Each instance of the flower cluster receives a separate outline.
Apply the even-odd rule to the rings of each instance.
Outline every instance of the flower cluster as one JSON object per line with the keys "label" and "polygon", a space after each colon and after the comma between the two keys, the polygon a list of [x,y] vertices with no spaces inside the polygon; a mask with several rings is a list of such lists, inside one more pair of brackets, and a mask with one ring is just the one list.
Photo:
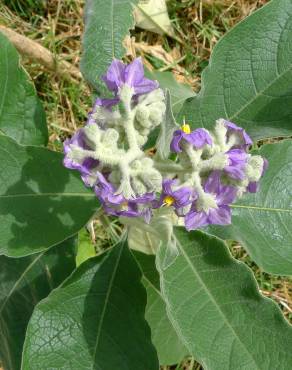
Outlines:
{"label": "flower cluster", "polygon": [[67,168],[76,169],[80,171],[82,179],[87,186],[93,187],[97,196],[107,213],[111,215],[131,217],[144,217],[148,223],[151,216],[152,203],[155,199],[156,193],[161,190],[162,176],[154,166],[153,160],[143,152],[142,147],[146,142],[151,131],[160,124],[165,112],[165,97],[157,82],[145,78],[142,61],[139,57],[127,66],[118,60],[114,60],[103,79],[110,91],[114,93],[114,97],[110,99],[97,99],[85,127],[80,129],[72,138],[65,141],[64,146],[65,155],[64,164]]}
{"label": "flower cluster", "polygon": [[177,167],[176,182],[170,189],[169,180],[165,180],[161,197],[161,203],[171,204],[179,217],[184,217],[184,222],[188,231],[212,224],[226,225],[231,223],[231,210],[230,206],[235,200],[246,192],[256,192],[258,188],[258,182],[267,167],[267,161],[260,156],[248,154],[248,150],[253,141],[244,130],[233,123],[220,118],[216,123],[213,133],[201,128],[191,131],[189,125],[184,124],[180,129],[175,131],[170,147],[173,152],[177,153],[177,164],[181,163],[181,168]]}
{"label": "flower cluster", "polygon": [[129,66],[117,60],[113,61],[106,74],[102,79],[114,96],[109,99],[97,98],[86,125],[64,143],[65,158],[64,165],[69,168],[78,170],[85,184],[93,188],[106,213],[111,215],[129,217],[143,217],[146,222],[150,221],[154,210],[164,207],[171,207],[179,218],[183,218],[187,230],[192,230],[211,224],[225,225],[231,222],[231,204],[246,192],[257,192],[259,179],[267,168],[267,161],[258,155],[251,155],[248,151],[252,141],[245,131],[233,123],[222,119],[217,120],[213,132],[200,128],[192,131],[189,125],[185,123],[174,132],[170,145],[171,159],[163,160],[157,156],[146,153],[143,148],[153,130],[162,123],[166,116],[165,95],[156,82],[145,78],[141,59],[137,58]]}

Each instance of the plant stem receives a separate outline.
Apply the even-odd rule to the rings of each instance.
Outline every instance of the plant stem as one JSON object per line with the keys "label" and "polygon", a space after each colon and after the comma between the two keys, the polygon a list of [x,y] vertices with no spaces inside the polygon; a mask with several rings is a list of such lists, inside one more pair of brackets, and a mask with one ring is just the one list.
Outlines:
{"label": "plant stem", "polygon": [[182,165],[172,162],[174,163],[166,162],[154,161],[154,167],[159,171],[162,173],[186,173],[190,172],[192,168],[190,167],[183,167]]}

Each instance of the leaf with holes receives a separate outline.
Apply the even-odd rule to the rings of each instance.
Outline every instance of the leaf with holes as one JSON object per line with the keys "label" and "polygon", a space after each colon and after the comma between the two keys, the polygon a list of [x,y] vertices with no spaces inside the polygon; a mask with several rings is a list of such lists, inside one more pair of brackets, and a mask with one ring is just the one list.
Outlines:
{"label": "leaf with holes", "polygon": [[181,112],[181,119],[184,115],[194,128],[201,127],[209,128],[213,127],[215,120],[222,117],[235,122],[246,129],[255,139],[284,135],[291,135],[292,131],[291,121],[292,117],[291,97],[292,93],[292,4],[291,0],[273,0],[232,29],[216,46],[212,55],[209,65],[203,73],[202,80],[202,90],[196,97],[185,103],[184,107]]}
{"label": "leaf with holes", "polygon": [[37,96],[34,87],[30,81],[27,74],[19,63],[19,57],[17,51],[7,38],[0,32],[0,131],[6,135],[10,136],[18,142],[23,144],[42,145],[46,145],[48,140],[48,130],[47,130],[45,113],[40,101]]}
{"label": "leaf with holes", "polygon": [[1,174],[0,191],[0,253],[8,256],[19,257],[42,251],[65,240],[69,237],[75,235],[91,218],[98,206],[98,202],[93,192],[85,187],[77,174],[65,168],[62,163],[63,154],[53,152],[45,148],[30,146],[26,147],[19,145],[14,141],[4,136],[0,136],[0,169]]}
{"label": "leaf with holes", "polygon": [[292,173],[292,140],[288,140],[275,144],[264,145],[256,154],[259,154],[267,159],[269,163],[269,168],[260,182],[260,188],[257,194],[245,194],[240,201],[232,205],[232,225],[225,227],[214,227],[210,228],[210,232],[223,238],[236,240],[246,247],[252,258],[263,270],[273,274],[292,275],[292,191],[291,187]]}
{"label": "leaf with holes", "polygon": [[179,363],[188,353],[188,351],[179,338],[172,325],[166,313],[166,306],[160,291],[159,275],[155,265],[155,255],[147,255],[143,253],[135,251],[133,253],[140,267],[143,274],[142,282],[147,292],[147,303],[145,317],[151,327],[152,340],[158,354],[159,362],[162,365],[170,365]]}
{"label": "leaf with holes", "polygon": [[30,256],[16,259],[0,256],[0,342],[1,340],[0,352],[1,362],[6,370],[15,370],[20,369],[22,350],[27,325],[34,308],[37,303],[48,295],[51,291],[66,279],[75,268],[75,240],[71,239],[47,251]]}
{"label": "leaf with holes", "polygon": [[157,264],[161,279],[161,289],[166,302],[169,316],[175,324],[176,330],[183,339],[191,354],[208,370],[228,369],[237,370],[247,370],[256,369],[260,370],[289,369],[292,362],[292,328],[285,319],[275,302],[263,297],[259,292],[256,282],[249,268],[243,264],[233,259],[223,241],[200,232],[188,232],[181,228],[176,228],[175,235],[179,251],[179,255],[172,264],[165,268],[163,266],[167,245],[162,246],[157,257]]}
{"label": "leaf with holes", "polygon": [[22,370],[70,369],[94,369],[111,370],[115,369],[124,370],[132,369],[139,370],[158,370],[158,362],[156,352],[151,342],[151,334],[147,323],[144,318],[146,302],[146,294],[141,282],[141,273],[125,242],[121,243],[102,255],[90,259],[83,263],[63,285],[50,294],[48,298],[38,304],[29,323],[24,348]]}
{"label": "leaf with holes", "polygon": [[102,0],[87,0],[85,8],[85,32],[83,38],[83,53],[81,61],[81,70],[86,80],[99,92],[103,87],[102,81],[100,81],[100,77],[105,73],[113,58],[120,59],[124,56],[125,52],[123,45],[123,41],[128,33],[130,28],[134,26],[133,9],[133,5],[137,4],[138,0],[110,0],[106,1]]}

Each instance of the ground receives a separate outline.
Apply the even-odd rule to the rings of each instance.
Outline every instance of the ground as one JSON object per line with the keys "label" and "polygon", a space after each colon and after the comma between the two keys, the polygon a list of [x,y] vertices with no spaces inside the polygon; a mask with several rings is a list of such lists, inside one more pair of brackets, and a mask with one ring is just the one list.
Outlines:
{"label": "ground", "polygon": [[[190,84],[195,91],[200,89],[200,74],[207,64],[211,52],[218,40],[234,25],[267,2],[266,0],[168,0],[169,13],[175,32],[175,39],[165,36],[160,36],[153,33],[137,29],[130,33],[135,43],[134,53],[142,56],[148,68],[172,71],[178,81]],[[0,24],[7,26],[48,48],[58,62],[66,61],[78,69],[80,59],[81,39],[83,28],[82,16],[84,0],[1,0],[0,5]],[[61,150],[63,140],[75,131],[77,127],[83,125],[91,105],[90,90],[81,78],[75,75],[66,76],[57,73],[51,72],[42,64],[33,62],[28,57],[23,56],[22,61],[34,81],[38,93],[45,106],[49,126],[50,140],[50,146],[56,150]],[[261,271],[250,259],[244,249],[235,244],[230,247],[234,256],[248,264],[253,270],[261,290],[263,294],[274,299],[278,303],[288,320],[292,320],[292,279],[270,275]],[[202,368],[190,358],[183,363],[171,368],[171,370],[198,370]],[[99,236],[104,244],[104,230],[97,230]],[[161,370],[170,370],[167,366]]]}

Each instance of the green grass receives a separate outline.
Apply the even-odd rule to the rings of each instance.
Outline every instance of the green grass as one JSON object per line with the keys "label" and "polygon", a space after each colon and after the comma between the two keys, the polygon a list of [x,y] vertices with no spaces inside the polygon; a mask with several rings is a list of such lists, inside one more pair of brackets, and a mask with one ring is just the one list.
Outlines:
{"label": "green grass", "polygon": [[[229,29],[256,9],[265,4],[267,0],[169,0],[168,4],[170,17],[177,37],[180,41],[141,30],[137,30],[132,33],[138,43],[143,42],[149,45],[161,45],[166,52],[178,63],[169,64],[167,60],[153,55],[150,47],[148,52],[142,55],[149,68],[171,70],[179,81],[188,83],[197,91],[200,87],[200,75],[203,69],[207,66],[210,55],[217,42]],[[53,0],[49,1],[33,0],[6,0],[0,3],[0,22],[29,37],[39,42],[46,47],[56,56],[57,60],[65,60],[77,67],[80,61],[81,39],[83,29],[82,16],[83,0]],[[38,93],[44,104],[47,113],[50,137],[50,146],[56,150],[62,150],[62,141],[78,128],[83,125],[91,105],[91,100],[89,88],[83,81],[69,80],[48,71],[41,65],[32,63],[24,57],[23,62],[34,82]],[[292,280],[286,277],[272,276],[261,271],[250,259],[244,249],[237,245],[231,245],[230,249],[236,258],[246,263],[253,271],[263,294],[275,300],[279,305],[288,319],[292,320],[291,308],[292,304],[291,292]],[[109,242],[111,234],[116,231],[120,232],[118,224],[111,224],[107,233],[104,225],[96,221],[95,228],[98,248],[103,247],[105,242]],[[161,370],[198,370],[202,367],[191,359],[186,359],[186,361],[174,367],[165,367]]]}

